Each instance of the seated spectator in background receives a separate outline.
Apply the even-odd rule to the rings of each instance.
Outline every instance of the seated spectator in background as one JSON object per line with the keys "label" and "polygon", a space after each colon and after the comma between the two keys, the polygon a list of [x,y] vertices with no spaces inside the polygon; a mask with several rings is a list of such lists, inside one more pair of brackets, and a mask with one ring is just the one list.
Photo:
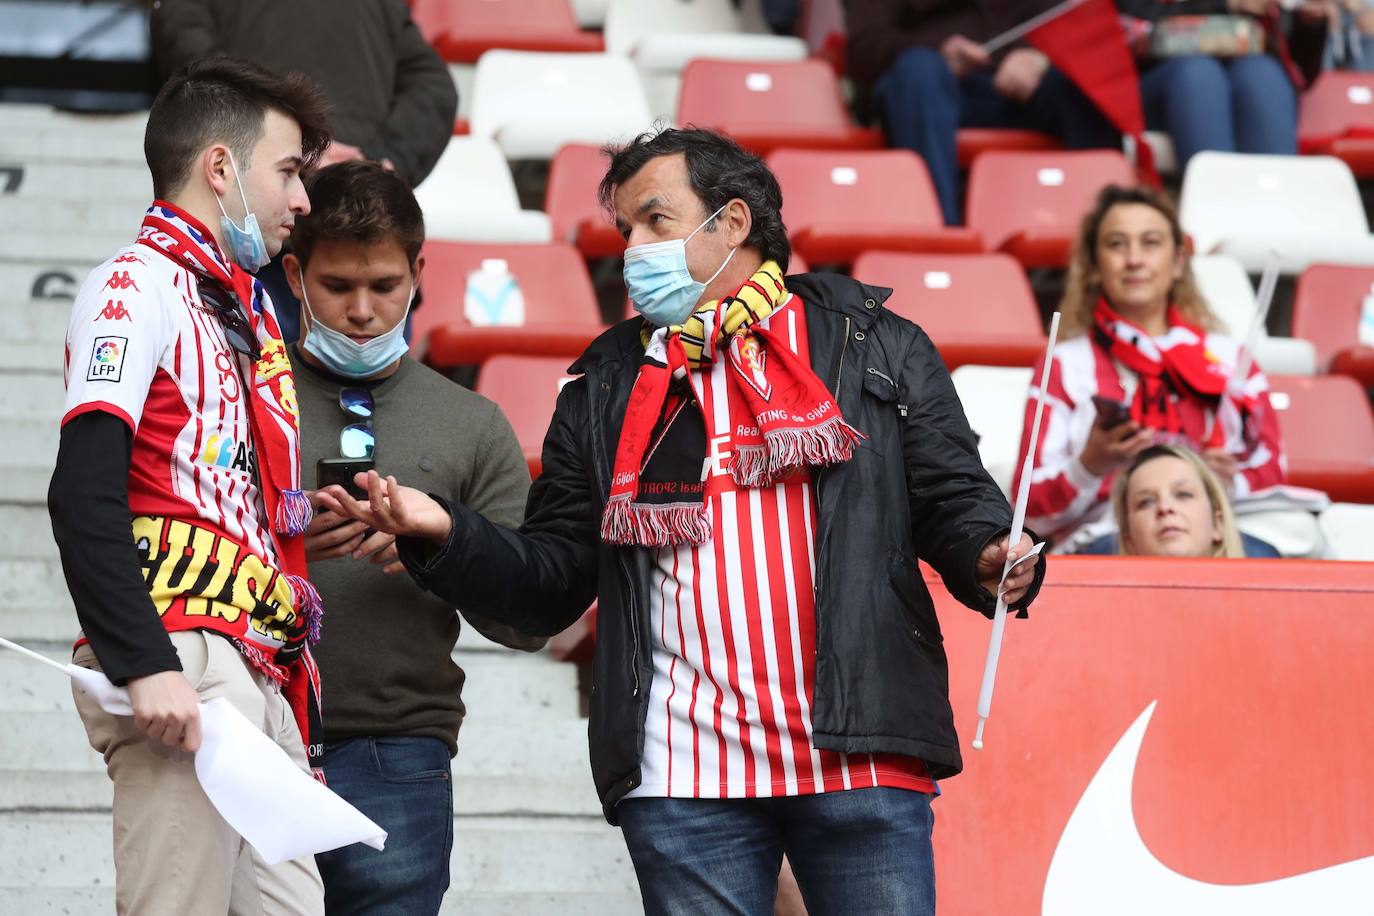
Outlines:
{"label": "seated spectator in background", "polygon": [[848,35],[847,58],[851,78],[874,92],[891,146],[915,150],[926,162],[947,224],[962,223],[955,133],[959,127],[999,127],[1034,129],[1060,136],[1070,148],[1120,147],[1120,134],[1093,104],[1039,51],[1022,45],[998,56],[988,54],[980,43],[1031,17],[1039,9],[1009,0],[848,0],[846,6]]}
{"label": "seated spectator in background", "polygon": [[[1163,195],[1149,188],[1106,187],[1082,223],[1061,305],[1064,340],[1056,347],[1048,382],[1046,412],[1030,488],[1026,525],[1047,533],[1061,551],[1113,553],[1109,497],[1116,470],[1154,444],[1186,444],[1197,450],[1231,494],[1242,495],[1284,481],[1285,469],[1276,416],[1268,404],[1268,382],[1254,363],[1243,385],[1231,379],[1242,356],[1240,343],[1224,333],[1194,284],[1175,208]],[[1021,448],[1026,449],[1038,390],[1031,390]],[[1256,541],[1254,555],[1276,555],[1262,542]]]}
{"label": "seated spectator in background", "polygon": [[[418,32],[404,0],[161,0],[153,5],[150,22],[153,50],[163,74],[172,73],[190,61],[218,54],[237,56],[278,71],[302,71],[319,84],[330,104],[334,138],[320,165],[365,158],[382,163],[414,187],[430,174],[451,137],[457,110],[457,93],[445,63]],[[273,297],[285,341],[294,342],[300,333],[299,305],[285,279],[278,257],[258,275]]]}
{"label": "seated spectator in background", "polygon": [[1336,0],[1339,20],[1332,26],[1325,67],[1365,71],[1374,71],[1374,0]]}
{"label": "seated spectator in background", "polygon": [[[375,163],[345,162],[320,170],[306,181],[315,207],[294,223],[294,253],[285,257],[288,277],[307,307],[302,345],[290,348],[302,428],[302,464],[312,475],[345,457],[361,463],[339,468],[344,480],[366,465],[452,500],[461,500],[495,523],[514,525],[521,520],[530,477],[512,428],[497,406],[410,359],[400,330],[423,267],[424,224],[420,209],[407,184]],[[317,856],[329,916],[357,913],[436,914],[448,885],[453,819],[451,760],[465,712],[461,696],[465,675],[451,656],[461,625],[454,604],[429,593],[403,572],[392,537],[325,510],[317,512],[304,538],[310,576],[329,612],[315,651],[323,688],[324,770],[330,787],[389,831],[385,852],[354,844]],[[468,621],[487,637],[514,648],[535,650],[545,642],[468,615]]]}
{"label": "seated spectator in background", "polygon": [[1154,445],[1140,452],[1119,476],[1113,488],[1112,503],[1119,536],[1119,552],[1124,555],[1191,557],[1244,557],[1240,535],[1224,488],[1207,464],[1191,449],[1173,445]]}
{"label": "seated spectator in background", "polygon": [[[1291,29],[1281,22],[1278,3],[1270,0],[1116,0],[1123,17],[1150,24],[1150,38],[1140,42],[1140,86],[1148,129],[1165,131],[1171,136],[1180,170],[1197,151],[1215,151],[1266,154],[1297,154],[1298,91],[1319,71],[1326,38],[1328,4],[1323,0],[1306,0],[1288,17]],[[1250,34],[1265,51],[1230,56],[1186,52],[1193,43],[1191,22],[1202,15],[1234,17],[1230,33]],[[1177,30],[1170,39],[1170,26]]]}

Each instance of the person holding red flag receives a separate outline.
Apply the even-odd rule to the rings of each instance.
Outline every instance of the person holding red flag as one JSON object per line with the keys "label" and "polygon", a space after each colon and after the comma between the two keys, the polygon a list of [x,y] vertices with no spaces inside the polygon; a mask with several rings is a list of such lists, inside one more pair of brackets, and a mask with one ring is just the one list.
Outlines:
{"label": "person holding red flag", "polygon": [[[1002,51],[988,52],[984,43],[1042,13],[1049,6],[1009,0],[848,0],[846,7],[849,38],[847,56],[851,78],[872,91],[879,105],[890,144],[918,152],[926,162],[947,224],[962,223],[955,136],[959,127],[998,127],[1032,129],[1056,135],[1072,148],[1119,147],[1121,126],[1106,115],[1099,100],[1084,91],[1083,82],[1073,78],[1057,55],[1023,43]],[[1083,63],[1069,58],[1070,67]]]}

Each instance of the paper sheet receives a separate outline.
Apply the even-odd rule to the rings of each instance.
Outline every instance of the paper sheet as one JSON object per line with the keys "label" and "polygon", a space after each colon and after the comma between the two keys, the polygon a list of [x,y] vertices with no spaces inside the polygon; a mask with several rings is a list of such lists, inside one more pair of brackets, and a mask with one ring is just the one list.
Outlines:
{"label": "paper sheet", "polygon": [[1036,544],[1022,557],[1017,560],[1016,563],[1007,568],[999,582],[999,590],[1013,570],[1019,567],[1026,562],[1032,560],[1040,554],[1045,546],[1045,542],[1041,542]]}
{"label": "paper sheet", "polygon": [[[207,795],[223,817],[270,865],[360,842],[382,851],[388,833],[295,764],[281,747],[256,728],[225,698],[217,698],[200,703],[202,741],[194,759],[197,775]],[[130,716],[133,712],[127,689],[114,686],[103,673],[69,664],[65,666],[2,638],[0,644],[68,675],[82,691],[92,696],[104,710],[115,716]]]}

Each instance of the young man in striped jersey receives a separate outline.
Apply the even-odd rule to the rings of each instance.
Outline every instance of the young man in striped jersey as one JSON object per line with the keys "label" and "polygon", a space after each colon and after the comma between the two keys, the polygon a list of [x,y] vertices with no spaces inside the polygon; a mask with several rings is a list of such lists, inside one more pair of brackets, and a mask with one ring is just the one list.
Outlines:
{"label": "young man in striped jersey", "polygon": [[[648,913],[772,913],[780,859],[786,852],[811,913],[934,913],[933,782],[961,770],[938,620],[917,567],[918,557],[935,565],[953,596],[989,615],[1005,558],[1026,556],[1032,539],[1008,545],[1011,509],[984,469],[946,369],[925,333],[881,307],[888,293],[834,273],[784,277],[789,254],[777,182],[759,159],[710,131],[669,130],[643,136],[613,153],[601,193],[628,242],[624,277],[640,317],[608,330],[574,365],[544,442],[543,467],[518,532],[490,524],[459,503],[443,503],[370,474],[366,504],[330,488],[330,504],[401,536],[400,557],[423,585],[534,633],[557,633],[599,598],[590,730],[592,768],[608,820],[622,826]],[[1004,586],[1010,607],[1029,605],[1044,573],[1041,560],[1015,569]]]}
{"label": "young man in striped jersey", "polygon": [[[90,274],[75,300],[66,341],[66,407],[49,499],[53,528],[82,632],[72,660],[128,687],[134,716],[114,717],[78,690],[75,698],[92,746],[103,755],[112,782],[117,912],[143,916],[223,916],[228,912],[322,914],[322,881],[310,856],[270,866],[223,820],[201,788],[193,762],[200,740],[199,701],[225,697],[304,769],[319,751],[317,678],[306,639],[318,631],[319,597],[307,581],[303,536],[311,508],[301,488],[295,385],[270,299],[252,274],[282,247],[296,217],[310,210],[300,175],[330,142],[323,101],[310,81],[221,56],[192,65],[169,79],[151,107],[144,146],[156,198],[144,215],[139,236]],[[274,792],[273,773],[261,773],[264,792]]]}

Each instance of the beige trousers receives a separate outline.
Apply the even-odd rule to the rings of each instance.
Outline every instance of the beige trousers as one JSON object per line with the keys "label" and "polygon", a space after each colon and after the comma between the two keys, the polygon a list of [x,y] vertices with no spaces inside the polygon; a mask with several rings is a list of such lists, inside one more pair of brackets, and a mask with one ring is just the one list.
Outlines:
{"label": "beige trousers", "polygon": [[[312,856],[270,866],[222,819],[201,788],[194,769],[194,755],[149,740],[130,717],[110,716],[84,693],[74,690],[75,701],[93,748],[102,754],[114,785],[113,826],[117,914],[135,916],[316,916],[324,912],[322,883]],[[287,702],[268,679],[249,668],[231,642],[210,631],[188,631],[170,634],[186,676],[203,700],[223,696],[279,745],[302,770],[309,767],[297,725]],[[73,657],[76,665],[98,670],[99,665],[89,646],[82,646]],[[264,792],[272,791],[271,773],[262,774]]]}

